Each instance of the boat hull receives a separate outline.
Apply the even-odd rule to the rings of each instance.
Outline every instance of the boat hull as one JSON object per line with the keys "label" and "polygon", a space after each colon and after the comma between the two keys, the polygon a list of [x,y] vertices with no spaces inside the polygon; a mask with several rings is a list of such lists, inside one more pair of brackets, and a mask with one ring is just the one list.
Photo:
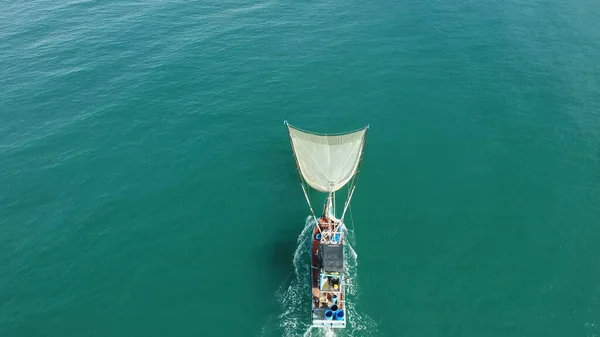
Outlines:
{"label": "boat hull", "polygon": [[[311,326],[314,327],[341,328],[345,328],[347,321],[347,312],[345,302],[345,278],[341,277],[339,292],[335,293],[338,298],[335,304],[338,306],[338,310],[343,312],[343,318],[337,318],[335,312],[330,320],[326,319],[325,315],[326,311],[330,310],[333,304],[332,299],[333,293],[320,290],[319,280],[322,272],[319,268],[319,260],[318,251],[321,241],[316,239],[317,234],[321,233],[318,223],[315,227],[312,238],[311,251],[311,283],[312,297],[311,304],[312,308],[311,313]],[[343,246],[344,242],[342,237],[339,243]]]}

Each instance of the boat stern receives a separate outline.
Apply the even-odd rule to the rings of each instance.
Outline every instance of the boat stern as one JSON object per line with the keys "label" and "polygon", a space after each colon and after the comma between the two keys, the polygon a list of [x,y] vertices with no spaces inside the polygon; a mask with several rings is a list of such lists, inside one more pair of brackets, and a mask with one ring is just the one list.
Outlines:
{"label": "boat stern", "polygon": [[314,309],[313,311],[312,322],[311,326],[314,327],[340,328],[346,328],[346,316],[340,317],[342,318],[336,316],[336,312],[331,315],[336,317],[327,318],[326,313],[327,309]]}

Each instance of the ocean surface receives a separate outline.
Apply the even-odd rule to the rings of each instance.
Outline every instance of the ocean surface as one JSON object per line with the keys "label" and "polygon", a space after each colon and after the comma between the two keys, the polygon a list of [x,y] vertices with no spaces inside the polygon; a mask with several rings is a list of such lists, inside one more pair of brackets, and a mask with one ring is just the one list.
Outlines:
{"label": "ocean surface", "polygon": [[[0,337],[331,336],[600,337],[600,2],[596,0],[532,1],[503,0],[357,1],[324,0],[84,1],[17,0],[0,2]],[[364,160],[353,201],[346,262],[351,279],[348,329],[337,332],[308,328],[310,303],[308,247],[310,214],[299,183],[284,122],[316,132],[342,132],[370,125]],[[317,213],[322,209],[318,193],[313,193]]]}

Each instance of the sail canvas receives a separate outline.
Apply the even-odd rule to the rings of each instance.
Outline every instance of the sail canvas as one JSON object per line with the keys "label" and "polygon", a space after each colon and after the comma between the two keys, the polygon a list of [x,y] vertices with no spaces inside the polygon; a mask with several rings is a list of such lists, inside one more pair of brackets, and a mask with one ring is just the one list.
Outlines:
{"label": "sail canvas", "polygon": [[344,134],[337,134],[333,135],[310,133],[293,127],[288,124],[288,128],[295,158],[300,172],[305,181],[313,188],[321,192],[335,192],[347,184],[357,171],[362,154],[364,146],[367,127],[357,131]]}

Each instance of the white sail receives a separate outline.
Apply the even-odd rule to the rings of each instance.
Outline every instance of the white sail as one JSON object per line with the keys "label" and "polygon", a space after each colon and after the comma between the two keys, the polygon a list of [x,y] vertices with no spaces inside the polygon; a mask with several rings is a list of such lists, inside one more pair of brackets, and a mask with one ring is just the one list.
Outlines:
{"label": "white sail", "polygon": [[358,168],[364,146],[367,127],[355,132],[337,135],[328,135],[311,133],[297,129],[287,124],[294,153],[301,175],[312,188],[322,192],[334,192],[343,187],[354,175]]}

